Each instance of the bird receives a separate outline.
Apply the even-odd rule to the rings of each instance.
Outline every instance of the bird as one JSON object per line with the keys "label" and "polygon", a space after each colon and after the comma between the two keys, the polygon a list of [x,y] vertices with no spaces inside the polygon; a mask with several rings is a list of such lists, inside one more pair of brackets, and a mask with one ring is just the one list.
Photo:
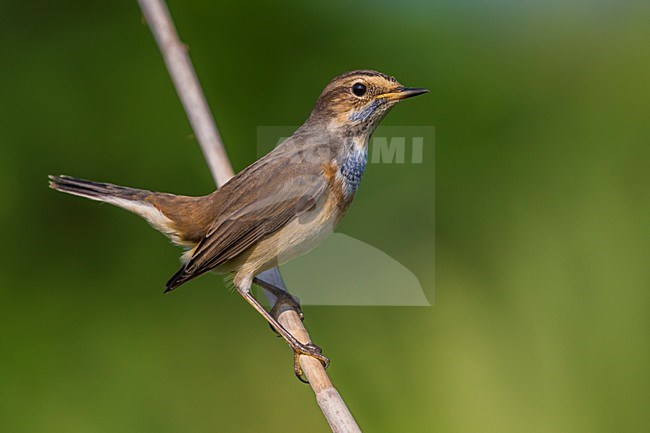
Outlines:
{"label": "bird", "polygon": [[216,191],[204,196],[184,196],[132,188],[80,179],[63,175],[49,177],[49,186],[58,191],[117,206],[140,216],[174,243],[187,249],[181,257],[182,266],[166,283],[165,294],[209,271],[232,275],[235,288],[269,323],[274,330],[284,338],[294,352],[294,373],[301,379],[302,373],[298,360],[300,355],[315,357],[327,368],[329,360],[317,345],[299,343],[250,293],[254,282],[279,297],[287,296],[285,291],[255,278],[259,273],[282,264],[311,250],[332,233],[348,209],[358,189],[367,164],[369,140],[376,127],[391,109],[402,100],[426,93],[428,89],[404,87],[393,77],[374,70],[356,70],[337,76],[328,83],[318,98],[308,118],[296,131],[267,154],[241,171]]}

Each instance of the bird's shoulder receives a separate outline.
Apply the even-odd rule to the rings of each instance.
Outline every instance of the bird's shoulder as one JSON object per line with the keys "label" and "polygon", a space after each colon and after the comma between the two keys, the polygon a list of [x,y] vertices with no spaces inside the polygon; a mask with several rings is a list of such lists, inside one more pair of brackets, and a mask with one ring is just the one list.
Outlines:
{"label": "bird's shoulder", "polygon": [[269,195],[283,192],[294,192],[325,181],[323,174],[327,165],[335,156],[335,150],[324,140],[299,134],[294,134],[264,156],[241,171],[214,193],[216,199],[227,207],[247,198],[263,199]]}

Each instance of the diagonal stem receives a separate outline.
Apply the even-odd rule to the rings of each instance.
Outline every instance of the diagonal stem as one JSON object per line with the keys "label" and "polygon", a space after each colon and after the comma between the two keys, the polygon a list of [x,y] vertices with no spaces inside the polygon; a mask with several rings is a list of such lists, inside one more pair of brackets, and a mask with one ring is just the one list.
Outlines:
{"label": "diagonal stem", "polygon": [[[159,47],[180,99],[189,119],[215,181],[219,187],[226,183],[234,173],[213,118],[184,44],[180,41],[168,9],[163,0],[138,0],[139,5]],[[317,360],[308,356],[299,356],[299,362],[316,395],[316,400],[334,433],[353,433],[361,431],[337,390],[333,386],[322,364]],[[279,309],[278,322],[302,344],[310,344],[309,335],[303,325],[299,314],[284,303]],[[261,274],[256,277],[280,288],[287,290],[277,267],[270,271]],[[275,301],[275,296],[267,294],[272,305]]]}

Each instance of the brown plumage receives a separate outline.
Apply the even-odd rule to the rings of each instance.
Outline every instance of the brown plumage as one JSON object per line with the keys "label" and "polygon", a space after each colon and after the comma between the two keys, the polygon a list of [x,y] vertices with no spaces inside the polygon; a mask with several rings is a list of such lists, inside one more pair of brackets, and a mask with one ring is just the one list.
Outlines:
{"label": "brown plumage", "polygon": [[[50,176],[50,186],[56,190],[105,202],[124,208],[141,216],[175,243],[190,249],[183,257],[184,265],[168,282],[166,292],[210,270],[234,273],[235,287],[251,302],[249,291],[255,275],[309,251],[332,232],[347,210],[355,194],[366,165],[368,140],[378,123],[399,100],[426,92],[426,89],[406,89],[392,77],[375,71],[362,70],[347,73],[335,78],[325,87],[306,122],[290,137],[268,154],[239,173],[217,191],[203,197],[189,197],[129,188],[61,176]],[[294,349],[306,353],[305,348],[299,349],[281,332]]]}

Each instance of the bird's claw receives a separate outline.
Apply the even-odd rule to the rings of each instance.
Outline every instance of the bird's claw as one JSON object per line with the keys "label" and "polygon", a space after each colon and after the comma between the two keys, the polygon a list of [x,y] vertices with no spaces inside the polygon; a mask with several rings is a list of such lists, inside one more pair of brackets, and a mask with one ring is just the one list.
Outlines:
{"label": "bird's claw", "polygon": [[279,293],[274,293],[276,300],[273,306],[269,312],[277,319],[279,313],[280,308],[283,304],[289,306],[293,310],[299,315],[301,321],[304,321],[304,315],[302,311],[299,298],[288,293],[283,291]]}
{"label": "bird's claw", "polygon": [[[280,307],[283,305],[287,305],[294,311],[298,314],[301,321],[304,321],[304,315],[301,309],[300,303],[300,299],[286,292],[282,291],[277,293],[273,293],[276,297],[276,301],[270,310],[270,314],[277,320],[280,312]],[[270,326],[274,332],[278,333],[276,329],[271,325]]]}
{"label": "bird's claw", "polygon": [[322,354],[322,349],[318,346],[310,342],[311,343],[303,344],[297,347],[293,347],[294,355],[294,373],[299,380],[304,383],[309,383],[305,376],[299,361],[301,355],[312,357],[319,361],[326,370],[330,364],[330,360]]}

